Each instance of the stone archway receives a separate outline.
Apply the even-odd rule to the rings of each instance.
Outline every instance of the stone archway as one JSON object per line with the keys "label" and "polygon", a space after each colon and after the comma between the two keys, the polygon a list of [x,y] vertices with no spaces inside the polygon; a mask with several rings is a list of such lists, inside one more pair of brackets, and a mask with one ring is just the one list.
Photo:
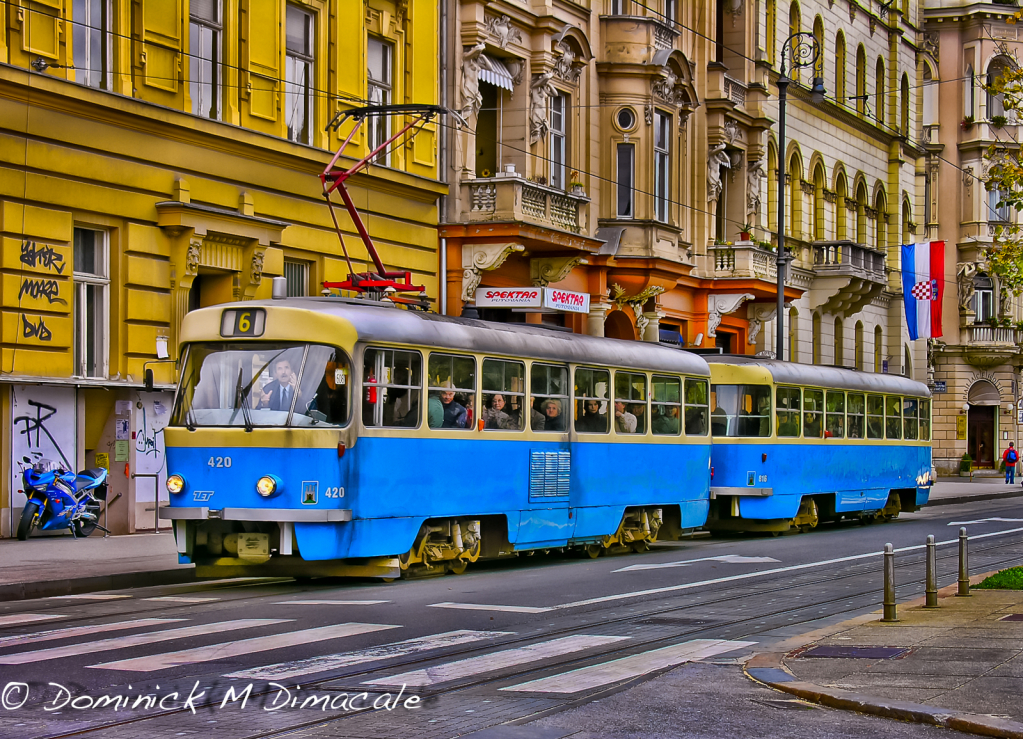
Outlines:
{"label": "stone archway", "polygon": [[627,315],[620,310],[610,312],[605,320],[604,327],[604,337],[613,338],[628,340],[636,340],[636,334],[635,329]]}
{"label": "stone archway", "polygon": [[1000,390],[991,382],[983,379],[975,382],[970,388],[968,394],[967,429],[967,450],[974,462],[974,467],[994,467],[997,450],[996,425],[997,412],[1001,402]]}

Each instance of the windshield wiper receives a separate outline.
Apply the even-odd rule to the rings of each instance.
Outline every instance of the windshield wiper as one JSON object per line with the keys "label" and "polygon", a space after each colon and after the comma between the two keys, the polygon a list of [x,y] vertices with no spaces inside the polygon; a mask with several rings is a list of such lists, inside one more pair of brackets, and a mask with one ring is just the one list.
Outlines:
{"label": "windshield wiper", "polygon": [[229,425],[233,425],[238,410],[241,409],[245,426],[247,432],[253,431],[253,425],[249,414],[246,389],[251,386],[251,382],[245,387],[242,386],[243,369],[239,367],[239,372],[235,390],[235,395],[233,413],[229,420]]}

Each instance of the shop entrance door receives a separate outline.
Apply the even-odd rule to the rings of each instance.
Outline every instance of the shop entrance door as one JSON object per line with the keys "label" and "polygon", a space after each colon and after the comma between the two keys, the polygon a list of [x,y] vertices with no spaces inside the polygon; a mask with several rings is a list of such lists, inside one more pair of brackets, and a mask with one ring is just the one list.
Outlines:
{"label": "shop entrance door", "polygon": [[981,406],[970,404],[968,412],[968,451],[973,461],[973,467],[994,467],[994,460],[995,444],[994,439],[995,406]]}

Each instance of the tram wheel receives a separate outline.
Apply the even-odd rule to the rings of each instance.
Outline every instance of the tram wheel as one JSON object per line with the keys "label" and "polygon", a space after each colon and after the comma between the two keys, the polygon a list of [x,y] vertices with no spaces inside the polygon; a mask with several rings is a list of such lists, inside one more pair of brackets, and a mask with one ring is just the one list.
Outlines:
{"label": "tram wheel", "polygon": [[446,571],[451,574],[456,575],[462,575],[466,570],[469,563],[463,559],[456,559],[450,560],[446,563]]}
{"label": "tram wheel", "polygon": [[631,548],[634,553],[643,553],[649,549],[649,542],[645,540],[640,540],[631,543]]}
{"label": "tram wheel", "polygon": [[598,558],[603,551],[603,547],[598,544],[590,544],[585,547],[585,551],[589,558],[594,559]]}

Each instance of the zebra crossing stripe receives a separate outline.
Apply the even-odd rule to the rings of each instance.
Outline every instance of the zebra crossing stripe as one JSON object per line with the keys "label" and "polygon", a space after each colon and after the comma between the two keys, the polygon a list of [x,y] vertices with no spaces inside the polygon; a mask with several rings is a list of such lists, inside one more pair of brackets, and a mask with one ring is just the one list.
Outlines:
{"label": "zebra crossing stripe", "polygon": [[424,652],[515,634],[511,632],[456,630],[338,654],[320,656],[307,659],[269,665],[227,674],[223,677],[256,680],[284,680],[375,661],[408,656]]}
{"label": "zebra crossing stripe", "polygon": [[549,607],[512,606],[447,602],[442,602],[428,605],[428,607],[463,610],[472,610],[506,612],[534,614],[544,613],[554,609]]}
{"label": "zebra crossing stripe", "polygon": [[63,618],[68,617],[65,615],[24,613],[12,614],[0,615],[0,627],[9,626],[26,623],[32,623]]}
{"label": "zebra crossing stripe", "polygon": [[221,599],[217,597],[195,597],[173,596],[162,596],[158,597],[143,598],[144,601],[183,603],[198,603],[218,601]]}
{"label": "zebra crossing stripe", "polygon": [[354,623],[336,625],[239,640],[190,649],[93,665],[88,666],[92,669],[105,669],[140,672],[151,672],[179,666],[212,661],[288,647],[402,627],[395,625]]}
{"label": "zebra crossing stripe", "polygon": [[457,661],[364,682],[371,685],[420,687],[429,686],[532,662],[540,661],[629,639],[629,637],[617,636],[573,635],[522,647]]}
{"label": "zebra crossing stripe", "polygon": [[293,600],[291,601],[276,602],[272,605],[374,605],[390,603],[392,601],[382,600]]}
{"label": "zebra crossing stripe", "polygon": [[63,638],[75,638],[81,636],[112,631],[155,626],[187,620],[179,618],[142,618],[128,621],[72,627],[60,629],[56,629],[26,634],[0,637],[0,648],[18,646]]}
{"label": "zebra crossing stripe", "polygon": [[756,642],[698,639],[671,646],[645,652],[504,688],[501,691],[559,693],[574,693],[620,682],[658,670],[705,658],[755,644]]}
{"label": "zebra crossing stripe", "polygon": [[112,638],[96,641],[87,641],[48,649],[0,655],[0,664],[15,665],[82,655],[122,648],[129,648],[154,643],[195,636],[203,636],[222,631],[251,628],[289,622],[294,619],[240,619],[235,620],[198,625]]}
{"label": "zebra crossing stripe", "polygon": [[107,600],[128,599],[133,597],[132,595],[110,594],[78,594],[76,595],[69,595],[51,596],[50,599],[69,599],[92,600]]}

